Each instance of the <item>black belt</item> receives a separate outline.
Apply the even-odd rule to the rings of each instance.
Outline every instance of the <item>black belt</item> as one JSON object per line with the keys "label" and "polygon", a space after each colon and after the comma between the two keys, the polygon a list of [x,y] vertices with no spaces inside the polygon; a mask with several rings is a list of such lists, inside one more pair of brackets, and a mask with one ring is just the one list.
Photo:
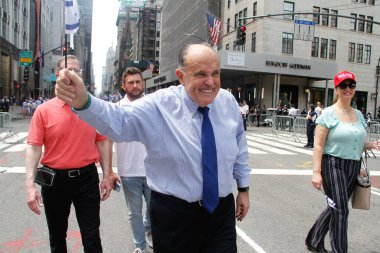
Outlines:
{"label": "black belt", "polygon": [[[171,195],[164,194],[151,190],[151,195],[155,197],[171,201],[175,202],[179,204],[184,205],[195,207],[202,207],[203,205],[203,200],[199,200],[194,202],[189,202],[185,200],[181,199]],[[224,197],[219,197],[219,201],[222,201],[232,195],[232,193],[231,193]]]}
{"label": "black belt", "polygon": [[49,167],[45,165],[43,166],[53,170],[56,172],[57,176],[66,176],[70,178],[75,178],[81,176],[79,175],[84,175],[94,170],[94,168],[96,169],[95,163],[92,163],[88,165],[80,168],[75,168],[61,169],[57,169]]}

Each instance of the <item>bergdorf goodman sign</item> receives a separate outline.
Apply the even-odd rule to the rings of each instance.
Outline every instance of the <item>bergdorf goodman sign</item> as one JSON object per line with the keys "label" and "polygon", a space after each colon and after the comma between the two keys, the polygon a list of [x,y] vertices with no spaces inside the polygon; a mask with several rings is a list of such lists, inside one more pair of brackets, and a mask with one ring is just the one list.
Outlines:
{"label": "bergdorf goodman sign", "polygon": [[293,63],[281,62],[275,61],[271,61],[267,60],[266,62],[266,66],[276,67],[287,68],[294,69],[307,70],[311,70],[311,65],[301,64]]}

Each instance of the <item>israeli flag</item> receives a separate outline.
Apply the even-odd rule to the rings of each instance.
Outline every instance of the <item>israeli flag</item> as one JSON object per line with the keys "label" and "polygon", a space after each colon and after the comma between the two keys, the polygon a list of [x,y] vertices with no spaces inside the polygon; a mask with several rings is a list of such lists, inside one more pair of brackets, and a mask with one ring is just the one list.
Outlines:
{"label": "israeli flag", "polygon": [[79,28],[80,24],[80,20],[79,7],[77,1],[78,0],[66,0],[65,3],[65,33],[68,34],[72,34],[76,32]]}

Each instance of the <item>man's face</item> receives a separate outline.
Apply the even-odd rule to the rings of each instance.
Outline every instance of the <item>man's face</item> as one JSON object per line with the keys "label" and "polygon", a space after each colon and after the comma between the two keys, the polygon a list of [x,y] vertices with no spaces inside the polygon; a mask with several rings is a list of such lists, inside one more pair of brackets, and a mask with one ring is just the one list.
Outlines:
{"label": "man's face", "polygon": [[132,74],[127,76],[126,76],[123,82],[122,87],[123,89],[126,93],[129,99],[133,100],[136,99],[140,98],[142,96],[144,88],[144,83],[140,75],[141,74]]}
{"label": "man's face", "polygon": [[[67,69],[71,71],[73,71],[80,76],[81,76],[81,71],[79,61],[75,59],[67,59]],[[59,69],[63,69],[65,68],[64,63],[65,65],[64,61],[62,61],[59,67],[61,68]]]}
{"label": "man's face", "polygon": [[186,65],[184,68],[176,70],[176,74],[179,80],[184,86],[187,92],[197,105],[201,107],[205,107],[213,102],[213,101],[217,95],[220,88],[220,65],[219,60],[215,53],[208,47],[200,45],[194,45],[190,47],[186,57]]}

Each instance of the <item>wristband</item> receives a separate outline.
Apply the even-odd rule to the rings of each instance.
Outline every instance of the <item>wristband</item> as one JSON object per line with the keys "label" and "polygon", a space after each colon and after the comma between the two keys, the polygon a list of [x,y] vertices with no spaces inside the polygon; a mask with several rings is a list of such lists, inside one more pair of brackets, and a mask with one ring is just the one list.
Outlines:
{"label": "wristband", "polygon": [[91,104],[91,97],[89,93],[88,94],[88,99],[86,104],[82,107],[78,109],[76,108],[72,108],[77,111],[82,111],[88,109]]}
{"label": "wristband", "polygon": [[239,192],[248,192],[249,191],[249,187],[240,187],[242,188],[237,188]]}

